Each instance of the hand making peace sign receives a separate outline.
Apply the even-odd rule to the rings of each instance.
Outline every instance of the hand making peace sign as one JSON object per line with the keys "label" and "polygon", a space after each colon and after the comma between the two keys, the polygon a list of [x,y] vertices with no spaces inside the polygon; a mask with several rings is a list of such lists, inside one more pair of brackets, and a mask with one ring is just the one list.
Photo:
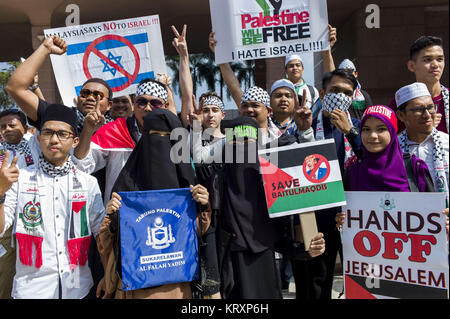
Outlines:
{"label": "hand making peace sign", "polygon": [[171,27],[173,32],[175,36],[174,41],[173,39],[172,44],[175,48],[180,57],[184,57],[188,56],[188,49],[186,39],[186,35],[187,25],[184,25],[183,28],[181,35],[179,33],[173,24]]}
{"label": "hand making peace sign", "polygon": [[294,120],[297,126],[300,131],[306,130],[310,128],[312,124],[312,111],[307,107],[306,106],[306,96],[307,92],[304,88],[303,92],[301,104],[299,106],[298,96],[299,95],[295,94],[296,104],[294,111]]}

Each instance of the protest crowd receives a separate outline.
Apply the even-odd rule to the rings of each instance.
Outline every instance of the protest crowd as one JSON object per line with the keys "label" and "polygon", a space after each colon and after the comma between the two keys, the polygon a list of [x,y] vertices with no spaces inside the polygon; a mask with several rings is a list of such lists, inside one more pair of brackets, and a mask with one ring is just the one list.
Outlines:
{"label": "protest crowd", "polygon": [[[0,298],[91,299],[281,299],[293,277],[297,300],[331,299],[337,256],[343,261],[342,230],[349,218],[342,206],[329,206],[312,212],[318,230],[307,242],[300,213],[271,218],[268,212],[266,182],[260,173],[264,164],[257,150],[279,147],[284,150],[332,139],[338,171],[344,190],[351,192],[425,192],[446,194],[446,204],[439,213],[446,221],[446,235],[448,240],[449,148],[449,90],[440,83],[445,63],[442,39],[434,36],[422,35],[411,46],[408,67],[417,80],[393,92],[390,105],[378,105],[360,85],[356,65],[348,58],[335,65],[331,49],[338,39],[337,29],[328,25],[329,50],[322,51],[324,73],[321,87],[316,88],[302,78],[304,70],[315,66],[303,64],[301,55],[293,54],[285,56],[284,76],[266,88],[254,86],[244,90],[229,63],[219,64],[222,76],[239,112],[238,117],[225,121],[225,105],[219,94],[210,91],[194,97],[188,49],[188,25],[181,28],[172,26],[173,36],[172,43],[179,56],[179,79],[181,94],[181,111],[177,112],[170,77],[165,74],[141,80],[133,95],[116,96],[106,80],[92,77],[83,84],[72,106],[47,101],[40,90],[37,75],[44,61],[53,55],[60,56],[67,52],[67,41],[55,35],[46,37],[38,48],[13,73],[5,89],[19,107],[0,112],[0,250]],[[130,278],[139,283],[144,269],[129,273],[129,251],[141,252],[136,244],[139,231],[124,231],[125,205],[141,205],[139,195],[159,191],[173,218],[180,218],[167,190],[186,190],[194,213],[192,227],[196,233],[179,232],[172,237],[172,228],[163,230],[163,221],[157,218],[148,228],[147,246],[162,247],[186,235],[185,246],[194,243],[195,275],[189,280],[166,280],[165,274],[139,285],[130,284]],[[314,158],[306,158],[308,174],[317,174],[318,181],[327,173],[317,166]],[[157,267],[177,267],[177,258],[165,264],[151,260],[140,266],[156,272]],[[211,53],[217,48],[215,33],[211,31],[208,40]],[[276,190],[279,198],[287,196],[289,186]],[[135,224],[152,214],[145,208]]]}

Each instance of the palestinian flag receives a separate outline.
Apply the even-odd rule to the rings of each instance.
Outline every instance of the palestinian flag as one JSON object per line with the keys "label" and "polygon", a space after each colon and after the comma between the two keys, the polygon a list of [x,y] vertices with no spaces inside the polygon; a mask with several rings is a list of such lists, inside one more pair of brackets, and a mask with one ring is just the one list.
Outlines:
{"label": "palestinian flag", "polygon": [[416,284],[405,283],[401,282],[376,278],[376,283],[374,278],[361,276],[349,275],[346,274],[344,283],[345,287],[345,298],[348,299],[448,299],[448,290],[446,289]]}
{"label": "palestinian flag", "polygon": [[87,201],[73,201],[71,204],[72,208],[70,222],[69,226],[68,247],[70,266],[73,270],[78,264],[83,266],[87,263],[91,237],[91,235],[87,211]]}
{"label": "palestinian flag", "polygon": [[99,129],[92,137],[91,142],[91,147],[94,149],[99,149],[121,151],[134,150],[135,144],[129,132],[127,125],[127,118],[119,118],[114,121],[106,124]]}
{"label": "palestinian flag", "polygon": [[266,196],[266,200],[270,217],[277,217],[333,207],[346,205],[345,196],[334,140],[330,139],[320,141],[300,144],[296,143],[291,145],[259,151],[259,158]]}

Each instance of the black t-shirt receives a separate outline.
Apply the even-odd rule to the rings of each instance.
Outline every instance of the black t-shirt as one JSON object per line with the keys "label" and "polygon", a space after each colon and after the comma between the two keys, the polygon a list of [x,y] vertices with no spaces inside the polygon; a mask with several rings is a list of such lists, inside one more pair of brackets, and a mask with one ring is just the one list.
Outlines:
{"label": "black t-shirt", "polygon": [[[41,99],[39,99],[39,102],[37,112],[37,120],[33,121],[31,118],[27,117],[28,123],[33,126],[38,130],[40,131],[41,130],[42,120],[43,116],[49,105],[53,104]],[[79,137],[80,136],[84,122],[78,117],[77,129],[77,133]],[[79,115],[77,111],[76,107],[68,107],[77,113],[77,117]]]}

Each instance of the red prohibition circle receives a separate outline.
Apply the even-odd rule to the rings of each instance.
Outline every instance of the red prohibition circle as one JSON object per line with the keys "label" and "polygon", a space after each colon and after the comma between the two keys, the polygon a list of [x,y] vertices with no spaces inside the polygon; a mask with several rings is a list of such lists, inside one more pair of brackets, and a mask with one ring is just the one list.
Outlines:
{"label": "red prohibition circle", "polygon": [[95,48],[97,44],[107,40],[116,40],[121,42],[125,44],[132,52],[134,56],[135,60],[135,66],[134,73],[130,74],[125,70],[119,67],[121,69],[117,69],[118,66],[113,66],[121,73],[125,75],[128,79],[128,81],[122,85],[117,87],[112,87],[112,92],[117,92],[122,90],[130,86],[136,79],[139,73],[140,65],[140,60],[139,55],[136,49],[130,41],[124,37],[117,35],[106,35],[96,39],[90,43],[85,52],[83,58],[83,69],[86,76],[88,80],[92,78],[92,76],[88,68],[88,60],[91,53],[93,53],[100,57],[103,60],[109,60],[102,53]]}
{"label": "red prohibition circle", "polygon": [[[330,170],[330,165],[327,159],[323,156],[319,154],[313,154],[306,157],[303,163],[303,173],[306,179],[311,182],[314,183],[321,183],[328,179],[331,169]],[[314,176],[317,171],[322,163],[325,163],[327,171],[325,175],[325,176],[320,179],[318,179],[314,178]],[[308,159],[311,158],[318,159],[318,163],[315,163],[314,167],[310,172],[310,174],[308,174],[307,169],[307,159]]]}

